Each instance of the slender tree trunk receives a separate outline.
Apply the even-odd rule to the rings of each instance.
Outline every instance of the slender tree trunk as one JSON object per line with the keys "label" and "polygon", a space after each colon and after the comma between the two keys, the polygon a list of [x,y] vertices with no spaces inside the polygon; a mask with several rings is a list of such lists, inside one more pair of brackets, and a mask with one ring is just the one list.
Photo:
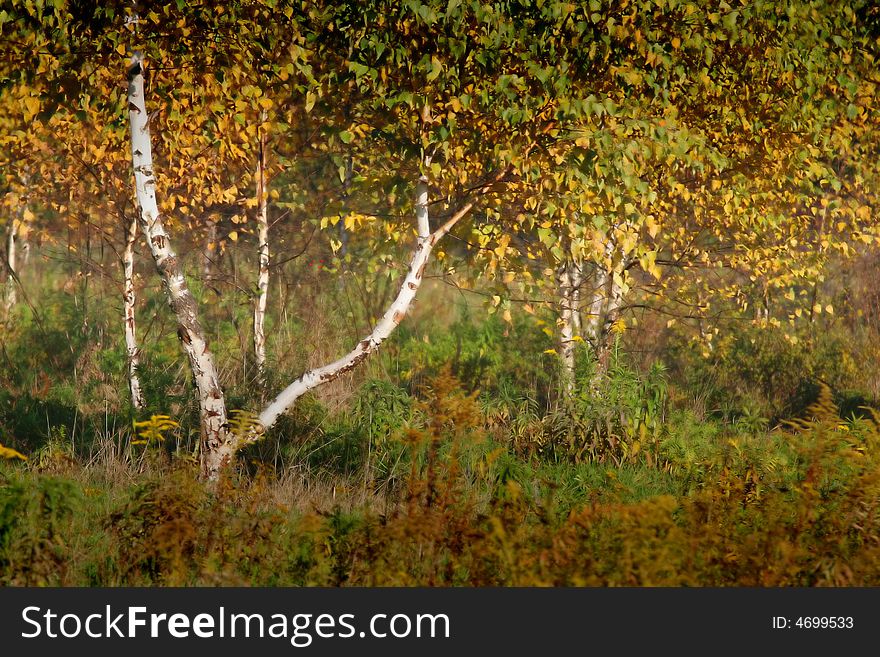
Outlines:
{"label": "slender tree trunk", "polygon": [[259,379],[262,385],[265,379],[265,339],[264,326],[268,294],[270,254],[269,249],[269,229],[267,207],[265,160],[266,156],[266,133],[261,124],[258,161],[256,176],[257,215],[259,270],[257,284],[258,291],[254,311],[254,350]]}
{"label": "slender tree trunk", "polygon": [[135,175],[137,204],[140,212],[140,223],[178,324],[178,336],[189,361],[197,391],[201,424],[201,462],[202,476],[209,480],[216,480],[222,468],[230,463],[235,451],[229,437],[226,406],[217,371],[205,335],[198,318],[196,303],[189,289],[177,256],[172,248],[158,209],[152,160],[150,134],[144,96],[143,64],[140,53],[136,53],[132,58],[128,76],[129,80],[128,95],[133,167]]}
{"label": "slender tree trunk", "polygon": [[596,350],[598,346],[598,340],[601,335],[602,312],[605,301],[606,290],[607,286],[607,273],[604,267],[600,265],[596,265],[594,269],[594,274],[592,283],[593,289],[590,300],[588,313],[587,328],[585,334],[593,349]]}
{"label": "slender tree trunk", "polygon": [[4,305],[4,316],[8,317],[13,308],[17,302],[17,257],[16,250],[18,238],[18,220],[11,216],[7,226],[6,243],[6,262],[7,276],[5,284]]}
{"label": "slender tree trunk", "polygon": [[136,217],[131,220],[126,233],[126,241],[122,256],[123,274],[123,297],[124,331],[128,364],[128,372],[131,403],[135,410],[142,410],[145,404],[138,374],[139,362],[139,349],[136,336],[135,301],[134,272],[134,246],[139,225]]}
{"label": "slender tree trunk", "polygon": [[562,392],[567,398],[573,392],[575,379],[575,344],[580,335],[580,328],[579,289],[581,281],[580,267],[574,260],[567,260],[560,265],[557,274],[557,278],[559,298],[559,326],[560,330],[559,351],[562,364]]}
{"label": "slender tree trunk", "polygon": [[583,280],[583,272],[581,263],[576,263],[574,273],[574,278],[572,282],[572,319],[574,335],[583,338],[581,299],[581,287]]}
{"label": "slender tree trunk", "polygon": [[616,264],[612,270],[605,274],[605,294],[598,327],[598,331],[594,336],[594,341],[596,354],[596,368],[592,382],[593,388],[597,387],[601,381],[606,375],[609,367],[614,337],[611,326],[620,318],[620,312],[623,302],[623,290],[620,282],[625,270],[625,264],[621,262]]}
{"label": "slender tree trunk", "polygon": [[[18,196],[18,218],[11,217],[7,229],[6,241],[7,275],[6,285],[4,293],[4,317],[8,317],[18,300],[18,291],[17,286],[21,284],[21,269],[26,265],[29,258],[30,246],[27,241],[29,216],[28,203],[28,191],[30,187],[31,177],[26,166],[19,176],[22,191]],[[19,248],[21,252],[21,259],[19,259]]]}

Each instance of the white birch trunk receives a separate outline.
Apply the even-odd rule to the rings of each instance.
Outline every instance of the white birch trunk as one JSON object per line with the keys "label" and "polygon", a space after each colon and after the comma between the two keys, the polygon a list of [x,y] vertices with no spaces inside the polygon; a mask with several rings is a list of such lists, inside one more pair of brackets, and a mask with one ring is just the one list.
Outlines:
{"label": "white birch trunk", "polygon": [[620,315],[620,310],[623,304],[623,289],[619,282],[625,272],[625,263],[621,262],[605,273],[605,284],[604,297],[597,327],[597,332],[594,337],[596,368],[592,382],[594,389],[598,386],[608,371],[613,343],[611,328]]}
{"label": "white birch trunk", "polygon": [[[419,235],[410,263],[407,274],[395,299],[371,333],[362,339],[349,353],[329,364],[306,372],[281,392],[262,412],[258,418],[263,430],[267,429],[305,393],[320,385],[328,382],[351,370],[364,360],[386,340],[405,316],[421,284],[424,272],[432,250],[439,240],[463,217],[473,208],[475,201],[470,201],[458,210],[444,225],[431,234],[428,218],[427,182],[421,178],[416,187],[416,198],[415,202],[417,226]],[[506,171],[502,171],[489,183],[482,188],[481,192],[485,192],[495,183],[501,180]],[[248,442],[258,439],[258,434],[243,437],[242,442]]]}
{"label": "white birch trunk", "polygon": [[134,245],[137,235],[138,225],[136,217],[130,224],[126,233],[126,241],[122,256],[123,276],[123,300],[124,332],[128,365],[128,376],[132,407],[136,410],[142,410],[145,404],[138,373],[139,363],[139,349],[136,336],[135,301],[134,272]]}
{"label": "white birch trunk", "polygon": [[269,229],[267,211],[265,160],[266,137],[261,125],[260,134],[259,152],[256,176],[257,216],[258,236],[258,250],[259,268],[257,284],[258,292],[254,309],[254,351],[259,380],[262,384],[265,378],[265,336],[264,327],[268,293],[270,256],[269,247]]}
{"label": "white birch trunk", "polygon": [[573,332],[575,336],[583,337],[581,305],[581,286],[583,279],[582,264],[576,263],[573,273],[572,286],[572,316]]}
{"label": "white birch trunk", "polygon": [[428,237],[430,233],[430,226],[428,208],[428,181],[426,175],[421,175],[416,186],[416,192],[415,209],[417,225],[417,231],[419,239],[424,239]]}
{"label": "white birch trunk", "polygon": [[562,367],[562,389],[565,396],[569,396],[573,391],[575,374],[575,327],[572,271],[574,265],[570,260],[561,264],[557,272],[557,277],[559,300],[559,328],[560,332],[559,345],[559,351]]}
{"label": "white birch trunk", "polygon": [[128,94],[133,166],[135,175],[137,205],[140,211],[140,223],[178,324],[178,335],[191,367],[198,396],[201,425],[201,460],[202,476],[209,480],[216,480],[222,468],[230,463],[235,451],[229,439],[226,407],[216,368],[198,317],[195,300],[189,290],[179,261],[171,245],[158,210],[152,161],[148,115],[145,106],[143,68],[140,54],[136,53],[132,58],[128,74],[129,80]]}
{"label": "white birch trunk", "polygon": [[593,290],[590,301],[588,314],[587,329],[585,333],[586,338],[590,343],[594,350],[597,349],[601,335],[602,313],[605,300],[607,281],[607,272],[601,265],[597,265],[595,269],[593,283]]}
{"label": "white birch trunk", "polygon": [[17,302],[17,257],[16,252],[17,240],[18,220],[11,216],[7,226],[6,243],[6,262],[7,276],[5,285],[4,304],[4,316],[8,316]]}

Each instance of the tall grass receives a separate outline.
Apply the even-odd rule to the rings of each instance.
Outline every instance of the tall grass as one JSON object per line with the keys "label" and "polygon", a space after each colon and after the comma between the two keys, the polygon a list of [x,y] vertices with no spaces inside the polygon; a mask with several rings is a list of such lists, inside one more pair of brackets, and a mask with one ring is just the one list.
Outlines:
{"label": "tall grass", "polygon": [[[44,275],[40,309],[19,308],[0,339],[5,368],[0,371],[0,442],[28,456],[27,462],[0,461],[0,583],[12,585],[867,585],[879,584],[878,432],[870,369],[851,366],[868,358],[870,343],[831,332],[800,348],[775,336],[745,331],[719,343],[708,358],[673,338],[650,366],[636,367],[628,357],[628,335],[619,337],[607,378],[596,387],[588,350],[579,351],[576,393],[560,399],[556,359],[548,355],[550,315],[489,316],[450,288],[435,284],[377,358],[332,389],[306,396],[263,440],[244,451],[230,475],[213,491],[197,483],[197,420],[187,373],[158,290],[143,290],[140,329],[147,408],[141,416],[128,410],[124,350],[113,303],[83,303],[84,288]],[[249,298],[245,291],[198,286],[231,408],[246,412],[313,361],[340,352],[358,335],[351,322],[368,322],[377,299],[320,301],[324,280],[305,280],[298,312],[288,303],[274,314],[266,388],[257,385],[248,350]],[[90,293],[112,298],[95,283]]]}

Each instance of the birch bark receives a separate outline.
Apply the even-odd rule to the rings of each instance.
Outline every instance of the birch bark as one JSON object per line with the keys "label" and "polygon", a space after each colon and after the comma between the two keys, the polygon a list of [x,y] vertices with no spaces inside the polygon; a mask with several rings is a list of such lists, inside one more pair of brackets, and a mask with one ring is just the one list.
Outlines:
{"label": "birch bark", "polygon": [[137,218],[133,218],[127,229],[125,246],[122,256],[123,278],[123,310],[124,332],[128,365],[129,386],[132,406],[136,411],[144,408],[144,400],[138,373],[140,354],[136,336],[134,272],[134,244],[137,236],[138,224]]}
{"label": "birch bark", "polygon": [[577,305],[578,296],[576,292],[580,285],[580,271],[578,265],[572,260],[567,260],[561,264],[557,272],[557,278],[559,298],[560,356],[562,363],[562,384],[563,392],[567,397],[573,392],[575,377],[575,344],[579,331],[579,309]]}
{"label": "birch bark", "polygon": [[269,266],[270,262],[268,217],[265,164],[266,134],[261,124],[260,131],[256,183],[259,269],[257,284],[258,292],[254,309],[254,348],[255,360],[261,385],[265,379],[265,334],[264,329],[269,281]]}
{"label": "birch bark", "polygon": [[625,262],[619,262],[606,272],[604,278],[605,285],[603,302],[593,339],[596,359],[596,367],[592,382],[592,387],[597,388],[608,371],[613,344],[612,326],[620,316],[620,310],[623,304],[623,288],[621,282],[625,269]]}
{"label": "birch bark", "polygon": [[157,205],[150,135],[144,96],[143,61],[137,52],[132,58],[128,74],[128,94],[133,168],[135,176],[136,198],[140,213],[139,222],[162,280],[169,302],[177,320],[179,339],[189,361],[198,397],[201,425],[200,455],[202,476],[209,480],[216,480],[222,468],[229,463],[234,455],[234,449],[229,437],[226,406],[217,371],[203,330],[198,318],[196,303],[189,289],[178,258],[171,245]]}
{"label": "birch bark", "polygon": [[4,305],[4,317],[8,317],[17,301],[17,283],[16,279],[17,269],[17,256],[16,252],[17,242],[18,219],[11,217],[7,226],[6,243],[6,262],[7,276],[5,284]]}

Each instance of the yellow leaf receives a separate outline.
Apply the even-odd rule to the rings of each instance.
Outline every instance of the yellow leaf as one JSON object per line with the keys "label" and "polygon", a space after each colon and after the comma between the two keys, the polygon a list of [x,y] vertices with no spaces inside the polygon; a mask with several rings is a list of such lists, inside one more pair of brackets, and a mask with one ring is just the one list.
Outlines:
{"label": "yellow leaf", "polygon": [[231,241],[236,242],[238,239],[238,235],[237,231],[231,231],[228,236],[228,237]]}
{"label": "yellow leaf", "polygon": [[5,459],[19,459],[27,462],[27,457],[22,454],[14,449],[6,447],[0,444],[0,458]]}
{"label": "yellow leaf", "polygon": [[315,104],[317,100],[317,95],[311,91],[306,92],[306,98],[305,109],[307,113],[311,111]]}
{"label": "yellow leaf", "polygon": [[548,349],[543,352],[545,354],[553,355],[557,355],[557,353],[555,349]]}
{"label": "yellow leaf", "polygon": [[834,309],[832,305],[828,303],[825,307],[825,310],[828,314],[833,315],[834,313]]}
{"label": "yellow leaf", "polygon": [[40,103],[38,99],[33,97],[24,97],[22,101],[25,107],[25,119],[28,120],[33,117],[37,114],[40,108]]}

